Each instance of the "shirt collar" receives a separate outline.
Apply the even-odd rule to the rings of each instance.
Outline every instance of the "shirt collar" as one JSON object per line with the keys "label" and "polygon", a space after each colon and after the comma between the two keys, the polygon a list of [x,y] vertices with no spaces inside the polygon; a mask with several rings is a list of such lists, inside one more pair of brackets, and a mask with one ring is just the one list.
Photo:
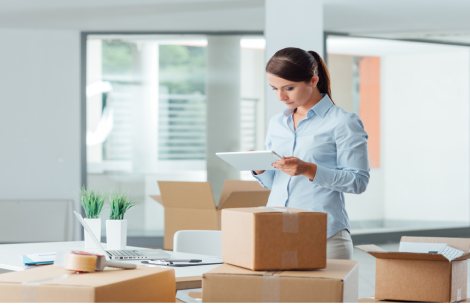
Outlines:
{"label": "shirt collar", "polygon": [[[333,106],[333,103],[329,97],[328,94],[323,94],[323,96],[321,100],[316,104],[310,108],[307,114],[308,117],[311,117],[312,114],[315,113],[321,117],[323,118],[331,107]],[[288,117],[289,116],[293,113],[293,109],[287,109],[285,110],[284,111],[284,115]]]}

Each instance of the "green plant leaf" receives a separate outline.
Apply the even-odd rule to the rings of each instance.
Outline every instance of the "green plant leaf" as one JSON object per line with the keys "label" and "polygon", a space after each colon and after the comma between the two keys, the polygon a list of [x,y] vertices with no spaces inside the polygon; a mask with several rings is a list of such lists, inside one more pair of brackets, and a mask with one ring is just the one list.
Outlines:
{"label": "green plant leaf", "polygon": [[120,220],[124,219],[124,216],[127,211],[135,205],[124,195],[122,194],[116,194],[112,196],[110,204],[110,219],[113,220]]}
{"label": "green plant leaf", "polygon": [[101,212],[104,204],[104,197],[100,194],[96,192],[82,188],[81,191],[81,204],[85,212],[85,217],[88,218],[95,218],[93,219],[99,218]]}

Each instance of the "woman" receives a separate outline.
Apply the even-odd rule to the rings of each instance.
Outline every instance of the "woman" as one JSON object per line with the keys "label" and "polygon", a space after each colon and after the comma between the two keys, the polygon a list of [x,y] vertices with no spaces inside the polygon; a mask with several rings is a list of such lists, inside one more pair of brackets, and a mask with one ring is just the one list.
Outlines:
{"label": "woman", "polygon": [[367,153],[367,135],[357,114],[349,113],[336,106],[331,98],[329,75],[326,66],[320,56],[314,51],[307,51],[297,48],[286,48],[276,52],[266,65],[267,79],[269,84],[287,108],[284,112],[274,116],[270,121],[267,132],[266,145],[268,150],[272,150],[284,157],[272,164],[275,170],[253,171],[254,176],[264,187],[272,189],[267,206],[284,206],[308,210],[326,212],[328,216],[327,238],[327,258],[351,259],[353,250],[348,216],[345,209],[344,192],[358,194],[364,192],[369,180],[369,171]]}

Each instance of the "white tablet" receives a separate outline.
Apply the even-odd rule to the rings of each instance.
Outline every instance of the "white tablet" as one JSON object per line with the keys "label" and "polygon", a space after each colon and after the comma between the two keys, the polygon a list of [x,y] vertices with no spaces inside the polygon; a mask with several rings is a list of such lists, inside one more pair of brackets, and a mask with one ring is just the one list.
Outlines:
{"label": "white tablet", "polygon": [[222,152],[216,153],[217,156],[234,167],[239,170],[266,170],[275,169],[272,167],[272,163],[282,158],[282,157],[273,151],[249,151],[247,152]]}

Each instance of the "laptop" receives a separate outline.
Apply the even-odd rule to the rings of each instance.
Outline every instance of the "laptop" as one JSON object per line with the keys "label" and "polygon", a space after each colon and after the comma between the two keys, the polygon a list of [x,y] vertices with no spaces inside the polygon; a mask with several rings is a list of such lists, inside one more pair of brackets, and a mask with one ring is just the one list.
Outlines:
{"label": "laptop", "polygon": [[160,249],[136,250],[105,250],[83,218],[77,211],[73,211],[78,220],[85,230],[91,237],[94,244],[96,245],[97,249],[109,259],[114,260],[162,260],[169,259],[171,255]]}

